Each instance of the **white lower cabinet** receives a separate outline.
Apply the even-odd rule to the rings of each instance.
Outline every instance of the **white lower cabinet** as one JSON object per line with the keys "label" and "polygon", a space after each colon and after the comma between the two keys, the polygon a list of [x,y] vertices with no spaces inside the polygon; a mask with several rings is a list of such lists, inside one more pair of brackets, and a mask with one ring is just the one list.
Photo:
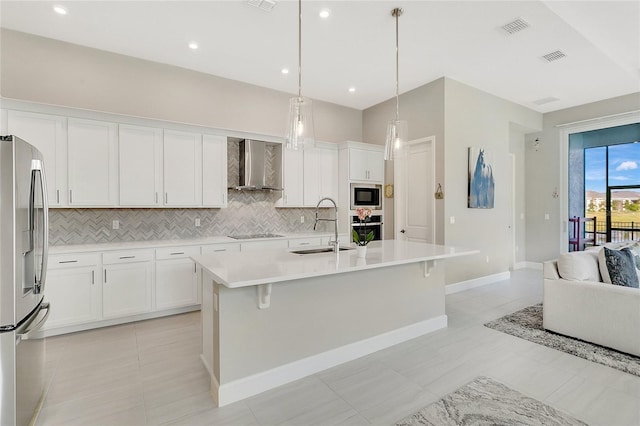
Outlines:
{"label": "white lower cabinet", "polygon": [[108,318],[145,313],[152,311],[153,263],[154,250],[133,250],[127,251],[108,252],[103,254],[103,318]]}
{"label": "white lower cabinet", "polygon": [[200,247],[196,246],[194,247],[176,247],[156,249],[156,256],[155,305],[156,309],[166,309],[199,304],[197,276],[195,264],[190,257],[195,256],[200,254]]}
{"label": "white lower cabinet", "polygon": [[205,255],[210,254],[225,252],[241,252],[241,243],[221,243],[219,244],[214,244],[206,245],[201,247],[201,254]]}
{"label": "white lower cabinet", "polygon": [[47,282],[45,286],[45,298],[51,305],[50,315],[43,328],[45,330],[59,327],[76,325],[97,320],[101,318],[101,282],[99,272],[100,257],[98,253],[86,254],[56,255],[49,256]]}

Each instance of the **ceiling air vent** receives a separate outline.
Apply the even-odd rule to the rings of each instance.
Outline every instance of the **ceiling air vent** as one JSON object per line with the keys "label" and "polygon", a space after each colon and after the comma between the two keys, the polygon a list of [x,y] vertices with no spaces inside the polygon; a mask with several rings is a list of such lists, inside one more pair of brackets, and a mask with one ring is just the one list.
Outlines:
{"label": "ceiling air vent", "polygon": [[516,18],[515,20],[506,24],[501,27],[505,32],[509,34],[513,34],[523,30],[529,27],[529,25],[527,22],[520,18]]}
{"label": "ceiling air vent", "polygon": [[563,58],[567,56],[564,52],[558,50],[547,54],[542,56],[542,58],[549,62],[552,62]]}
{"label": "ceiling air vent", "polygon": [[252,6],[256,7],[262,10],[269,12],[273,9],[276,4],[276,0],[248,0],[248,4]]}

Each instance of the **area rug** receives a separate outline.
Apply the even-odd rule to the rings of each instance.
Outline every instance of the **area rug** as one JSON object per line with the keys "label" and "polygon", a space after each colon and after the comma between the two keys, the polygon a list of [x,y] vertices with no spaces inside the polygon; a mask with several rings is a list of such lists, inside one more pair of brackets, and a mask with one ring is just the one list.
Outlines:
{"label": "area rug", "polygon": [[471,382],[415,413],[397,422],[395,426],[428,425],[440,426],[455,425],[586,425],[586,424],[535,399],[526,396],[498,382],[486,377],[478,377]]}
{"label": "area rug", "polygon": [[640,358],[632,355],[580,340],[550,332],[543,329],[543,311],[542,304],[537,304],[505,316],[485,324],[485,326],[523,339],[577,356],[581,358],[607,366],[635,375],[640,377]]}

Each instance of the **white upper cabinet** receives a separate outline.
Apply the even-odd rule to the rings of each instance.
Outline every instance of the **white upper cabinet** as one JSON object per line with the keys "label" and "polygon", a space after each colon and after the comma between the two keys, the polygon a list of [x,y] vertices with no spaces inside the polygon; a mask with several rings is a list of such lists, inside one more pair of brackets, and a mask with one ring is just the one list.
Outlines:
{"label": "white upper cabinet", "polygon": [[227,138],[223,136],[203,135],[202,156],[202,205],[208,207],[227,207]]}
{"label": "white upper cabinet", "polygon": [[[338,203],[338,151],[336,147],[330,148],[319,148],[316,150],[317,154],[317,160],[319,175],[319,198],[329,197]],[[328,207],[332,206],[332,204],[325,201],[321,206]]]}
{"label": "white upper cabinet", "polygon": [[65,117],[37,113],[9,110],[7,114],[7,133],[17,136],[35,146],[42,154],[44,159],[48,193],[48,199],[50,207],[67,205],[67,165],[66,161],[67,151],[67,121]]}
{"label": "white upper cabinet", "polygon": [[286,207],[298,207],[303,205],[304,201],[304,150],[299,150],[283,149],[283,186],[284,188],[282,201],[282,205]]}
{"label": "white upper cabinet", "polygon": [[163,152],[162,137],[162,129],[120,124],[119,129],[119,182],[120,206],[152,207],[162,205]]}
{"label": "white upper cabinet", "polygon": [[[333,198],[337,203],[338,187],[338,150],[333,144],[319,143],[314,149],[294,150],[285,149],[283,165],[284,187],[283,201],[282,206],[289,207],[315,207],[320,199],[327,197]],[[321,205],[329,208],[332,203],[326,202]]]}
{"label": "white upper cabinet", "polygon": [[201,134],[168,130],[164,130],[164,206],[197,206],[202,205],[202,138]]}
{"label": "white upper cabinet", "polygon": [[349,177],[351,181],[368,181],[382,183],[384,180],[384,155],[383,148],[375,149],[364,149],[349,147]]}
{"label": "white upper cabinet", "polygon": [[73,206],[118,206],[118,180],[117,165],[118,161],[117,148],[117,124],[108,122],[68,118],[68,205]]}

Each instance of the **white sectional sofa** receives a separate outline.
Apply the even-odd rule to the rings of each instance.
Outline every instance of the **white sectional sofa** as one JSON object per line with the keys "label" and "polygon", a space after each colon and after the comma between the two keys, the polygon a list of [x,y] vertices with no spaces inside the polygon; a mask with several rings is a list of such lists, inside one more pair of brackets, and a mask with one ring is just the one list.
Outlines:
{"label": "white sectional sofa", "polygon": [[604,283],[601,278],[598,260],[598,249],[581,252],[563,253],[558,260],[544,262],[543,325],[545,329],[634,355],[640,357],[640,289]]}

